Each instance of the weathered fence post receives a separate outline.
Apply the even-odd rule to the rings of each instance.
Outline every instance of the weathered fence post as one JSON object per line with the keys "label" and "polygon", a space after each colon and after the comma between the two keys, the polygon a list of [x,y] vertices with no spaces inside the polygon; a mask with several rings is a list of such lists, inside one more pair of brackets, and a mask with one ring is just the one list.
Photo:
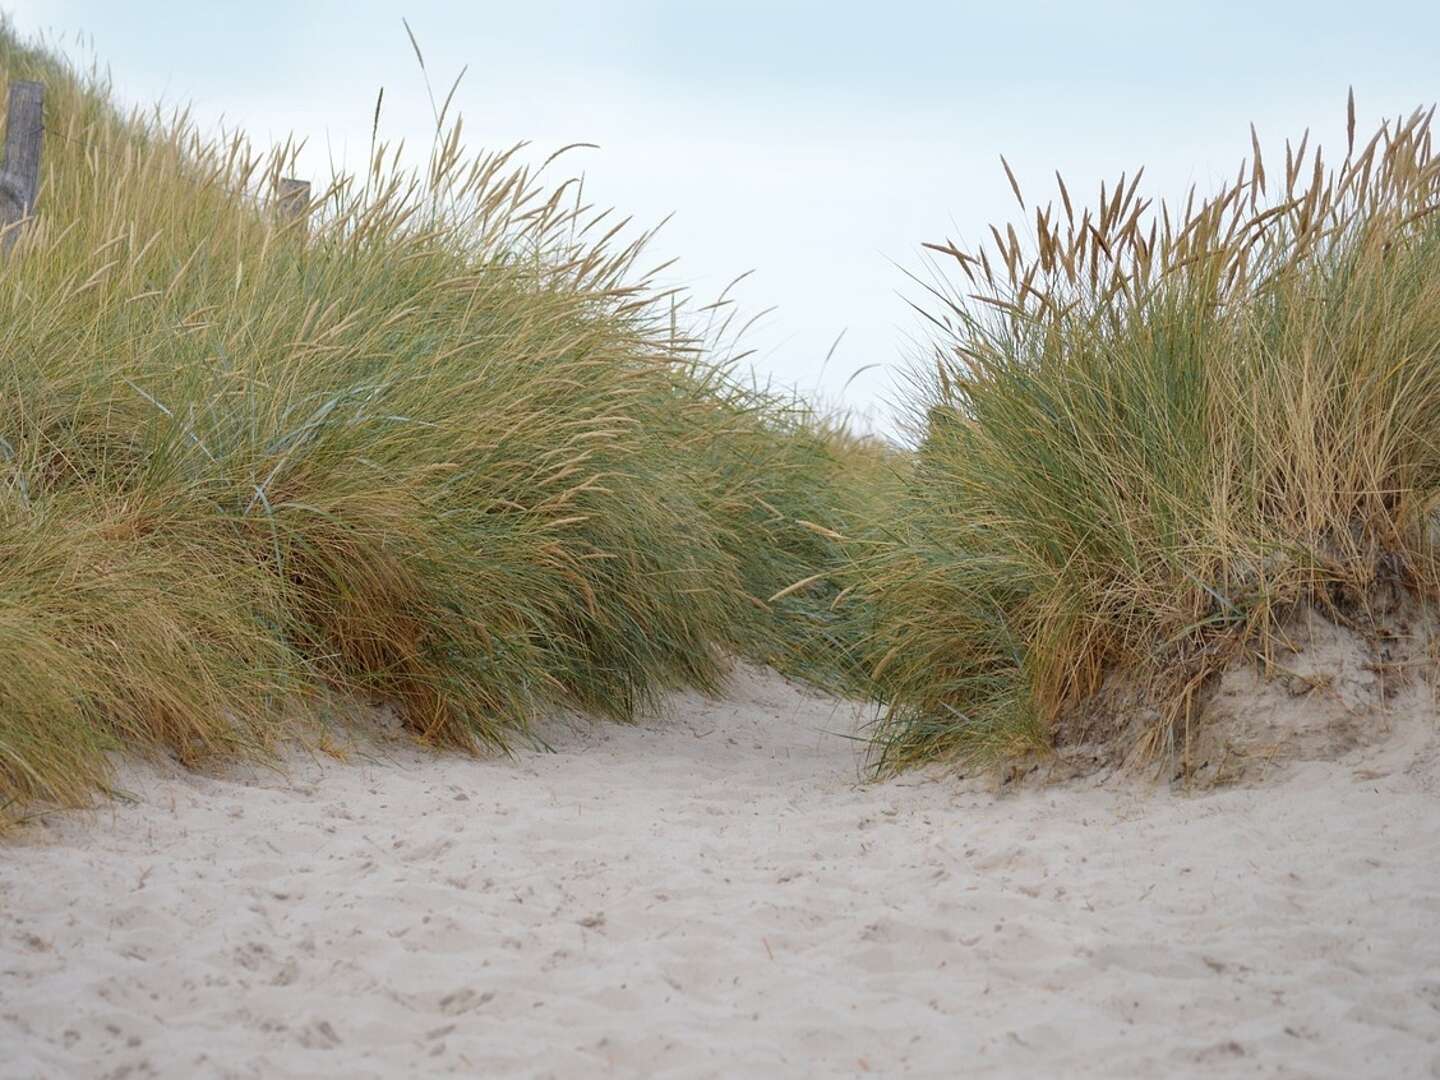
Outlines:
{"label": "weathered fence post", "polygon": [[288,221],[302,221],[308,213],[310,200],[310,182],[292,178],[281,178],[278,183],[277,203],[282,218]]}
{"label": "weathered fence post", "polygon": [[18,225],[32,214],[39,185],[39,171],[43,131],[43,84],[33,81],[14,81],[10,83],[4,147],[4,159],[0,169],[0,229],[4,229],[0,247],[8,253],[19,231]]}

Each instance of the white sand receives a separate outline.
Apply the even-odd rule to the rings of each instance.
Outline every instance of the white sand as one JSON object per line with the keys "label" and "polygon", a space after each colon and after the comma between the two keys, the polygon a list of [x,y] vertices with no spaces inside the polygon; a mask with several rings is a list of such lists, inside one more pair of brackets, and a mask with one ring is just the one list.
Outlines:
{"label": "white sand", "polygon": [[426,756],[399,745],[375,763],[297,762],[291,775],[219,779],[143,766],[123,774],[141,803],[55,818],[0,851],[0,1075],[11,1076],[725,1076],[897,1074],[932,1076],[1440,1076],[1440,779],[1433,726],[1421,720],[1335,762],[1299,765],[1263,786],[1187,798],[1131,785],[1022,791],[1004,798],[922,775],[876,786],[858,783],[855,744],[827,733],[851,728],[856,717],[768,677],[742,672],[728,702],[681,696],[652,724],[561,733],[555,754],[523,754],[517,763]]}

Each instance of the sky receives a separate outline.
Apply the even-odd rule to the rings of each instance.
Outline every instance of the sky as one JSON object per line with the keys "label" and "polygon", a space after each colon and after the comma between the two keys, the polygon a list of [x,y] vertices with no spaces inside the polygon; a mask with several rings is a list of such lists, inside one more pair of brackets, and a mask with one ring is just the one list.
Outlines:
{"label": "sky", "polygon": [[923,301],[924,241],[973,241],[1017,212],[999,157],[1003,153],[1030,197],[1052,197],[1057,167],[1075,195],[1144,164],[1146,194],[1171,198],[1216,187],[1249,154],[1251,122],[1272,154],[1307,128],[1342,150],[1347,89],[1355,87],[1360,129],[1433,102],[1440,91],[1440,5],[1420,3],[1195,3],[886,2],[558,0],[383,3],[277,0],[177,5],[146,0],[1,0],[21,34],[47,32],[76,56],[75,34],[82,31],[127,104],[190,104],[201,124],[245,128],[261,146],[296,134],[310,139],[299,173],[320,183],[334,161],[358,167],[366,158],[377,91],[385,88],[381,135],[427,149],[434,126],[425,85],[401,19],[413,28],[438,96],[468,66],[455,98],[471,147],[498,148],[529,139],[538,158],[570,142],[599,144],[564,158],[555,179],[584,172],[587,197],[650,226],[673,214],[649,249],[654,263],[679,258],[666,279],[711,300],[737,275],[754,270],[735,294],[748,313],[775,307],[747,336],[757,377],[854,411],[862,425],[892,431],[905,370],[927,355],[925,330],[909,301]]}

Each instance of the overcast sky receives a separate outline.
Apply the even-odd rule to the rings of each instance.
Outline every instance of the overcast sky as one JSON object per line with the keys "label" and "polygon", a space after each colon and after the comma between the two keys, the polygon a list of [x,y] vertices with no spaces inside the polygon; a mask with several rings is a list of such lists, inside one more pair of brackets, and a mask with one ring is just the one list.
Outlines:
{"label": "overcast sky", "polygon": [[[1050,194],[1057,166],[1075,191],[1143,163],[1151,195],[1178,195],[1193,182],[1210,188],[1248,153],[1251,120],[1269,146],[1310,126],[1328,137],[1342,131],[1347,87],[1355,86],[1362,126],[1434,101],[1440,82],[1440,3],[1011,3],[615,0],[437,3],[252,1],[185,5],[136,0],[2,0],[22,34],[48,30],[68,41],[84,30],[126,102],[192,103],[199,120],[243,126],[261,143],[294,133],[311,138],[305,169],[317,181],[328,176],[327,158],[363,162],[376,92],[385,88],[384,134],[428,146],[431,107],[400,18],[414,27],[438,93],[468,64],[457,98],[471,143],[497,147],[528,138],[542,152],[579,140],[602,146],[569,159],[569,171],[585,171],[588,195],[650,224],[675,214],[652,248],[655,260],[680,256],[675,275],[709,298],[743,270],[756,270],[739,294],[750,309],[779,305],[751,337],[761,374],[884,416],[897,371],[915,354],[920,327],[903,299],[918,293],[902,270],[922,271],[921,242],[949,237],[978,239],[988,222],[1007,219],[1014,205],[997,156],[1004,152],[1029,194]],[[823,371],[828,345],[844,329],[844,343]]]}

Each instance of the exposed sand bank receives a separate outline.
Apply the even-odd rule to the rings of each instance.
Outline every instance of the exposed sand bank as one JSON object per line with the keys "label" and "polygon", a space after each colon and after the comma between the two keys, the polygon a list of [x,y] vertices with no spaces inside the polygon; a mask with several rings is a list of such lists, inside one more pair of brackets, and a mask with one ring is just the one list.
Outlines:
{"label": "exposed sand bank", "polygon": [[1398,719],[1390,738],[1332,761],[1295,765],[1262,786],[1188,797],[1129,784],[1025,790],[1003,798],[918,774],[876,786],[859,782],[851,711],[745,670],[724,703],[678,695],[652,724],[552,732],[556,752],[497,762],[425,755],[398,743],[370,762],[296,761],[288,779],[266,773],[219,779],[151,766],[127,766],[122,784],[142,800],[29,828],[0,853],[0,1075],[13,1076],[783,1075],[1440,1076],[1440,778],[1433,718]]}

